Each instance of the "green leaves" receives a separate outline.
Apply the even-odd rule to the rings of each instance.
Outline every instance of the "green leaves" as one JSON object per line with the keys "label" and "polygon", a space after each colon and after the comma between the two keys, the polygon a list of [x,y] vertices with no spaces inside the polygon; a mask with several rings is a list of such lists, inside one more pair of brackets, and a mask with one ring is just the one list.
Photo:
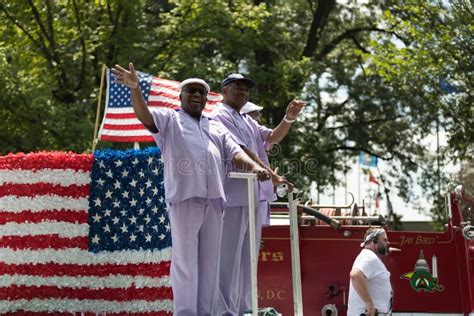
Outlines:
{"label": "green leaves", "polygon": [[[329,1],[248,1],[240,0],[94,1],[74,1],[15,1],[0,5],[0,74],[1,102],[0,115],[5,127],[0,133],[2,152],[53,149],[84,151],[90,148],[102,65],[126,64],[133,61],[139,70],[174,80],[195,76],[205,78],[217,92],[220,82],[228,73],[240,71],[255,79],[258,85],[251,93],[251,100],[264,107],[264,122],[275,127],[284,115],[287,103],[295,97],[308,100],[308,108],[283,143],[280,152],[273,157],[275,163],[294,161],[319,161],[315,172],[303,167],[293,179],[302,188],[314,181],[321,190],[338,182],[337,171],[347,169],[360,150],[375,154],[392,166],[394,174],[400,178],[399,188],[408,200],[412,183],[406,179],[412,172],[429,168],[428,152],[419,142],[437,126],[448,135],[445,159],[470,157],[474,140],[472,98],[467,91],[472,91],[472,5],[464,0],[445,6],[412,0],[394,5]],[[440,77],[455,86],[462,93],[447,93],[440,88]],[[427,180],[434,175],[426,173]]]}

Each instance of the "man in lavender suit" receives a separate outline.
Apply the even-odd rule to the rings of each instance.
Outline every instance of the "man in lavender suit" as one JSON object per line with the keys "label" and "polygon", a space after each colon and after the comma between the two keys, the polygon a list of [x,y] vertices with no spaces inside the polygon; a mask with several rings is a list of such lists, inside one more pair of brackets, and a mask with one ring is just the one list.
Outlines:
{"label": "man in lavender suit", "polygon": [[[275,193],[273,184],[271,180],[259,182],[259,205],[261,225],[263,227],[270,225],[270,207],[269,203],[270,203],[278,199]],[[263,138],[256,136],[257,146],[257,156],[266,166],[270,166],[269,160],[267,152],[271,147]],[[241,108],[240,113],[243,114],[247,114],[256,121],[260,124],[260,111],[264,108],[249,101]]]}
{"label": "man in lavender suit", "polygon": [[164,164],[165,198],[169,206],[169,216],[171,225],[172,245],[171,278],[174,299],[173,308],[173,315],[213,315],[217,314],[218,297],[220,245],[225,201],[223,183],[226,162],[231,161],[240,168],[254,172],[260,180],[270,179],[269,173],[249,158],[233,140],[221,124],[201,114],[206,104],[209,87],[204,80],[196,78],[185,79],[179,86],[181,109],[177,111],[164,108],[149,110],[140,90],[138,78],[134,66],[130,62],[128,71],[117,64],[112,70],[116,78],[116,82],[127,85],[131,91],[133,108],[138,118],[151,133],[162,152]]}
{"label": "man in lavender suit", "polygon": [[[236,179],[226,179],[224,183],[227,202],[225,208],[224,225],[221,244],[220,299],[219,313],[226,315],[239,315],[251,309],[251,276],[248,222],[248,202],[247,191],[242,187],[244,183]],[[260,138],[269,144],[279,143],[286,135],[297,116],[305,105],[304,101],[292,100],[287,107],[285,117],[276,128],[272,130],[261,125],[245,114],[241,115],[240,110],[249,101],[249,89],[255,85],[254,81],[239,74],[232,74],[223,80],[222,84],[223,104],[219,106],[211,113],[212,117],[221,122],[228,129],[232,136],[248,155],[272,174],[272,180],[275,185],[287,182],[285,179],[275,173],[258,158],[258,148],[257,139]],[[256,214],[257,250],[259,245],[261,233],[261,224],[258,207],[254,206]]]}

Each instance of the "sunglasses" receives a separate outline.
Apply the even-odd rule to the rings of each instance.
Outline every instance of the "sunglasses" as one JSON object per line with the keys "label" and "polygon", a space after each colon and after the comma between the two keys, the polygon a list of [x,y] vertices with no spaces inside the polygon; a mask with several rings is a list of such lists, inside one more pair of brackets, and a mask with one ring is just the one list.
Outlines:
{"label": "sunglasses", "polygon": [[208,93],[206,89],[200,88],[191,87],[187,87],[182,90],[190,94],[195,94],[197,92],[202,96],[207,96]]}

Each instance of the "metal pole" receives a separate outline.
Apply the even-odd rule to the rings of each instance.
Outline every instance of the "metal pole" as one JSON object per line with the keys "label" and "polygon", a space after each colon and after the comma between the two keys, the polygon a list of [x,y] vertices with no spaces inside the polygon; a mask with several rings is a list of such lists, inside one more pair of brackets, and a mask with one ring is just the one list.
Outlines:
{"label": "metal pole", "polygon": [[249,223],[250,250],[251,270],[251,281],[252,303],[252,316],[258,316],[258,296],[257,292],[258,288],[257,283],[257,258],[258,258],[256,246],[255,217],[255,204],[254,187],[253,182],[257,178],[256,174],[250,173],[243,173],[231,172],[227,175],[231,178],[247,179],[248,191],[248,201]]}
{"label": "metal pole", "polygon": [[297,208],[293,196],[293,192],[288,192],[288,199],[290,226],[291,257],[292,263],[292,279],[293,291],[294,311],[294,315],[299,316],[303,315],[302,293],[301,278],[301,274],[299,244],[298,221],[297,214]]}

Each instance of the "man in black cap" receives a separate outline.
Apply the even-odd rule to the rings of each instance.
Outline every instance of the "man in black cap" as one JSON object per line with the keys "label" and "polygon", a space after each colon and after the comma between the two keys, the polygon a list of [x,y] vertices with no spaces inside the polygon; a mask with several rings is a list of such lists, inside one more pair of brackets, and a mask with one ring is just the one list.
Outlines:
{"label": "man in black cap", "polygon": [[[250,249],[248,223],[248,197],[242,180],[227,178],[224,183],[227,202],[225,209],[223,231],[221,246],[220,283],[220,314],[231,315],[239,315],[251,309],[251,280]],[[258,156],[258,146],[256,141],[258,137],[269,144],[279,143],[285,137],[296,118],[306,103],[299,100],[292,100],[286,108],[286,115],[277,127],[273,130],[259,124],[247,114],[240,114],[241,109],[249,101],[249,89],[255,85],[254,81],[239,74],[231,74],[222,81],[223,104],[219,106],[212,112],[211,116],[222,123],[229,131],[235,140],[244,150],[247,154],[264,167],[272,174],[272,180],[275,185],[288,182],[262,163]],[[255,205],[256,219],[257,250],[260,243],[261,231],[261,223],[258,205]],[[255,191],[259,194],[257,185]]]}

